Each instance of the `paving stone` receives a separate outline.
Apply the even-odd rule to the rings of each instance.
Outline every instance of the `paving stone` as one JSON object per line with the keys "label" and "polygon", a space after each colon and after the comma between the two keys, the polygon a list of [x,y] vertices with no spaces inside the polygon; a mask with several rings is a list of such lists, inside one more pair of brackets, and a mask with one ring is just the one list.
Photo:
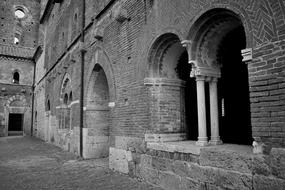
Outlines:
{"label": "paving stone", "polygon": [[91,189],[102,190],[114,189],[123,190],[147,190],[160,189],[159,187],[155,187],[145,182],[141,182],[126,175],[121,174],[108,169],[107,160],[83,160],[68,152],[63,151],[57,147],[36,139],[28,137],[14,138],[5,138],[0,138],[0,189],[3,190],[55,190],[93,190]]}

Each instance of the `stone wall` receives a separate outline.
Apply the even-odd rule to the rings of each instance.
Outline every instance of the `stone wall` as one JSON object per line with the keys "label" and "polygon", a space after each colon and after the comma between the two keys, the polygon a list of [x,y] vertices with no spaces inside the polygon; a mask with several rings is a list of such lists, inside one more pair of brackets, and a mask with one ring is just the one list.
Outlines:
{"label": "stone wall", "polygon": [[[13,58],[4,56],[0,56],[1,63],[0,65],[1,69],[0,86],[1,90],[0,94],[1,98],[0,108],[1,122],[0,136],[8,136],[8,125],[9,113],[19,113],[24,114],[23,126],[23,130],[24,134],[30,134],[31,120],[31,97],[32,93],[33,71],[34,64],[31,59],[21,58]],[[18,84],[13,83],[13,74],[16,70],[20,75],[20,79]],[[12,103],[17,102],[19,103]]]}
{"label": "stone wall", "polygon": [[272,189],[285,189],[285,179],[283,174],[285,167],[284,163],[281,158],[284,154],[284,149],[273,148],[269,155],[254,155],[245,151],[238,151],[233,148],[231,150],[225,149],[206,148],[201,150],[200,155],[178,152],[170,152],[154,150],[150,150],[138,157],[133,154],[133,161],[128,164],[136,166],[129,170],[132,174],[143,178],[148,182],[166,189],[177,189],[181,190],[188,189]]}
{"label": "stone wall", "polygon": [[[4,0],[0,2],[0,27],[1,25],[0,32],[1,36],[0,43],[3,44],[7,44],[11,45],[14,44],[14,40],[15,34],[19,39],[19,45],[26,47],[36,47],[37,45],[38,34],[39,22],[39,17],[40,11],[39,13],[40,3],[36,0]],[[22,20],[17,20],[15,16],[15,11],[19,6],[23,9],[26,15]]]}

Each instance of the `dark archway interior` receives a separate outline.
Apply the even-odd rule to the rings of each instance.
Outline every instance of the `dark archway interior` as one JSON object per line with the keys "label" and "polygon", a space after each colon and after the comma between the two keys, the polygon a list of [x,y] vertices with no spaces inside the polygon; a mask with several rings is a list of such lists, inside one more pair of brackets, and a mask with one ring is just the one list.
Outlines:
{"label": "dark archway interior", "polygon": [[198,134],[198,123],[197,106],[197,102],[196,83],[195,78],[190,78],[191,66],[188,62],[188,54],[186,50],[181,54],[181,55],[178,61],[178,63],[176,69],[178,76],[180,79],[185,81],[186,82],[185,87],[185,95],[184,93],[185,101],[185,111],[186,129],[187,139],[190,140],[197,140]]}
{"label": "dark archway interior", "polygon": [[221,77],[218,84],[219,92],[220,132],[220,136],[224,143],[247,144],[252,144],[252,137],[250,115],[249,89],[248,78],[248,74],[247,65],[242,62],[241,50],[246,47],[246,39],[244,29],[241,25],[239,27],[235,29],[228,33],[222,41],[220,45],[219,53],[218,57],[220,62],[222,66],[221,71]]}

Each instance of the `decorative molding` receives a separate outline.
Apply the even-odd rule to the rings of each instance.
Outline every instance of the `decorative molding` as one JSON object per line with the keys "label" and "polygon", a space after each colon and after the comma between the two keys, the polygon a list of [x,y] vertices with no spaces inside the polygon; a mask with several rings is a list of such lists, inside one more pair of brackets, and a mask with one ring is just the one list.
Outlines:
{"label": "decorative molding", "polygon": [[191,46],[192,42],[193,41],[188,40],[184,40],[182,41],[181,42],[182,46],[186,48],[189,48]]}
{"label": "decorative molding", "polygon": [[177,141],[181,141],[186,139],[186,133],[174,133],[170,134],[145,134],[145,142],[166,142]]}
{"label": "decorative molding", "polygon": [[196,68],[192,68],[191,72],[190,77],[202,76],[209,77],[220,78],[221,76],[221,74],[220,69],[216,68],[206,67],[194,67]]}
{"label": "decorative molding", "polygon": [[147,86],[177,86],[184,87],[185,85],[185,81],[178,79],[159,78],[145,78],[144,81],[144,85]]}
{"label": "decorative molding", "polygon": [[249,48],[241,50],[241,55],[243,56],[243,60],[241,61],[246,62],[253,60],[252,59],[252,48]]}

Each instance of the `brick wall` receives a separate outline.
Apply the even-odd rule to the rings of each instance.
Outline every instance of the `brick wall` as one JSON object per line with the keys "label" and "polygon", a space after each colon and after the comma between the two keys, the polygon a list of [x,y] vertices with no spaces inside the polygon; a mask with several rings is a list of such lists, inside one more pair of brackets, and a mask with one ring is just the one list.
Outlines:
{"label": "brick wall", "polygon": [[33,73],[34,63],[30,60],[23,59],[19,59],[3,58],[5,59],[1,59],[0,67],[1,67],[0,83],[12,84],[13,82],[13,73],[16,71],[18,71],[20,75],[20,79],[19,84],[22,85],[26,85],[31,86],[33,82]]}
{"label": "brick wall", "polygon": [[283,126],[285,121],[284,108],[285,104],[284,99],[284,91],[285,93],[284,84],[285,80],[284,75],[284,65],[285,41],[276,41],[276,42],[264,45],[256,48],[254,52],[254,60],[248,65],[250,78],[250,87],[252,122],[253,136],[258,137],[262,137],[266,141],[272,141],[274,144],[274,146],[284,146],[285,141],[284,140],[285,131]]}
{"label": "brick wall", "polygon": [[[148,87],[147,89],[142,80],[148,76],[149,65],[148,61],[149,51],[155,40],[164,33],[174,33],[181,40],[187,39],[190,29],[198,18],[207,11],[216,8],[226,8],[239,15],[244,26],[247,40],[247,47],[253,48],[253,61],[248,64],[250,79],[253,135],[263,137],[270,138],[283,146],[284,132],[281,126],[284,118],[282,110],[283,82],[283,62],[284,44],[284,1],[278,1],[207,1],[189,1],[185,0],[177,1],[167,0],[163,1],[143,1],[127,0],[121,2],[117,1],[110,6],[108,11],[103,12],[99,18],[86,30],[85,46],[87,50],[85,58],[85,88],[89,82],[88,74],[94,67],[96,49],[101,49],[107,58],[98,61],[106,73],[110,94],[110,101],[115,101],[115,106],[111,111],[112,116],[110,130],[112,136],[143,137],[146,131],[152,131],[154,127],[150,125],[151,110]],[[72,77],[73,84],[74,100],[79,100],[80,56],[78,49],[78,43],[70,47],[71,42],[78,36],[81,17],[80,13],[81,5],[78,1],[64,1],[64,3],[55,5],[49,18],[45,24],[47,28],[45,52],[45,67],[47,68],[46,97],[51,100],[52,114],[55,114],[55,107],[60,104],[58,92],[60,92],[61,80],[65,73],[69,72]],[[108,2],[103,0],[98,6],[97,1],[87,1],[86,26],[90,23]],[[74,104],[72,125],[79,126],[78,104]],[[117,11],[122,11],[127,15],[127,19],[122,21],[115,18]],[[102,29],[102,40],[96,40],[95,35],[95,29]],[[77,14],[77,23],[74,15]]]}

